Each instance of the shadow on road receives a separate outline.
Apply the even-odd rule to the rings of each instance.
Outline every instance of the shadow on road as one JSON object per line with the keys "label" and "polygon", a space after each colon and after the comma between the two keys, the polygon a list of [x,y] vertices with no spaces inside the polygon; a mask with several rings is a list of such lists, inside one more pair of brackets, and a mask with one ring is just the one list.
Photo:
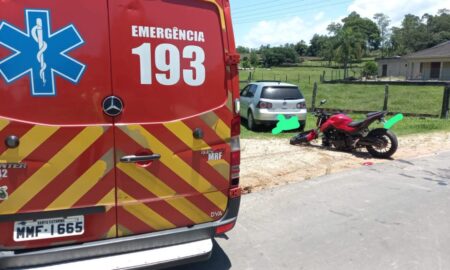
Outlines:
{"label": "shadow on road", "polygon": [[168,269],[169,270],[208,270],[212,269],[217,270],[227,270],[231,268],[231,262],[226,254],[223,250],[215,240],[213,240],[213,252],[211,257],[210,260],[202,262],[186,265],[181,266]]}

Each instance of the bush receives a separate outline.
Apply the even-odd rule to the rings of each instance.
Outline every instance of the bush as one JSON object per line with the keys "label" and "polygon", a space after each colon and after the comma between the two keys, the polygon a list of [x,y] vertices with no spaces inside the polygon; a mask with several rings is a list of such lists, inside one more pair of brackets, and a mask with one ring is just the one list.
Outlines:
{"label": "bush", "polygon": [[378,68],[377,64],[373,61],[369,61],[364,64],[362,71],[362,75],[365,76],[376,76],[378,73]]}

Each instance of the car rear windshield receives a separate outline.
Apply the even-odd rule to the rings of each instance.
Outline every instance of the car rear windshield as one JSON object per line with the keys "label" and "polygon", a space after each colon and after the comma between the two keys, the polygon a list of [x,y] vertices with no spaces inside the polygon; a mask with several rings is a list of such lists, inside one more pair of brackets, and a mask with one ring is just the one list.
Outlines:
{"label": "car rear windshield", "polygon": [[267,99],[278,100],[292,100],[303,99],[304,97],[298,88],[299,87],[287,87],[277,86],[275,87],[267,87],[263,88],[261,96],[261,98]]}

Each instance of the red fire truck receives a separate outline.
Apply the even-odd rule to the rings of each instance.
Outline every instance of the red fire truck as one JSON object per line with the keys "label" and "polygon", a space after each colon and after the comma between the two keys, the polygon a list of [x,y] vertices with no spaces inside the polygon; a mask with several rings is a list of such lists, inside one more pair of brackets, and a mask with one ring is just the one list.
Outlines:
{"label": "red fire truck", "polygon": [[42,0],[19,0],[0,2],[0,269],[23,269],[43,267],[47,269],[80,269],[84,266],[111,269],[170,264],[209,258],[212,250],[212,238],[231,230],[236,222],[240,201],[239,175],[240,155],[239,137],[240,131],[238,70],[239,57],[236,53],[228,0],[88,0],[66,1]]}

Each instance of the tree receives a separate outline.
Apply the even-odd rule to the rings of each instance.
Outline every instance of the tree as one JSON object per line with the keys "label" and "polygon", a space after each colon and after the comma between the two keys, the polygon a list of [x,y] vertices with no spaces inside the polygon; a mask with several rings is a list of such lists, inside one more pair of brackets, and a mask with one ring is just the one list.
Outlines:
{"label": "tree", "polygon": [[278,66],[285,63],[297,63],[299,59],[298,60],[298,55],[294,48],[294,45],[290,44],[285,45],[280,47],[275,47],[271,48],[269,45],[265,46],[261,46],[260,50],[262,62],[265,67]]}
{"label": "tree", "polygon": [[365,40],[361,33],[357,32],[354,32],[352,28],[343,28],[335,35],[336,43],[335,54],[338,61],[343,64],[344,70],[344,78],[348,78],[348,69],[349,65],[352,61],[361,59],[363,53]]}
{"label": "tree", "polygon": [[249,57],[249,60],[252,67],[257,67],[259,64],[259,60],[257,54],[254,50],[252,50]]}
{"label": "tree", "polygon": [[389,46],[390,34],[389,26],[390,24],[390,20],[388,16],[382,13],[377,13],[374,15],[374,19],[376,22],[380,32],[380,40],[381,56],[384,57],[386,51]]}
{"label": "tree", "polygon": [[375,50],[379,48],[380,42],[380,32],[377,25],[369,18],[362,18],[357,12],[351,12],[346,18],[342,19],[343,25],[342,29],[351,29],[353,33],[357,34],[365,40],[364,49]]}
{"label": "tree", "polygon": [[394,48],[396,53],[402,55],[425,49],[429,47],[430,36],[427,25],[425,25],[419,17],[411,14],[406,14],[402,22],[401,27],[396,27],[392,28],[392,33],[391,42]]}
{"label": "tree", "polygon": [[236,49],[239,54],[246,54],[250,53],[250,49],[246,47],[240,46],[239,45]]}
{"label": "tree", "polygon": [[378,68],[377,64],[373,61],[370,61],[365,63],[363,68],[362,71],[362,75],[365,76],[374,76],[378,74]]}
{"label": "tree", "polygon": [[301,40],[301,41],[297,43],[294,47],[295,50],[299,56],[305,56],[308,50],[308,46],[304,40]]}
{"label": "tree", "polygon": [[310,56],[320,56],[320,53],[323,47],[324,47],[328,37],[326,36],[315,34],[311,40],[310,43],[310,45],[307,51],[307,55]]}

